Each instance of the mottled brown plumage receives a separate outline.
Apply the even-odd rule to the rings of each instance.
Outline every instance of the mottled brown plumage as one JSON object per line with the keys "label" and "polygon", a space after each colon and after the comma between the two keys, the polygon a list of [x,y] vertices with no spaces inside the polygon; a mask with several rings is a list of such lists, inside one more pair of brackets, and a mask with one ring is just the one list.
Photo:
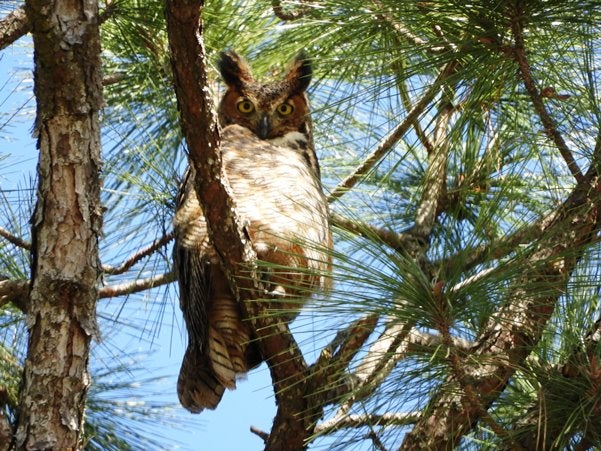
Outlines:
{"label": "mottled brown plumage", "polygon": [[[255,80],[247,64],[235,52],[222,53],[219,66],[222,77],[228,88],[219,105],[219,117],[222,128],[222,152],[224,168],[236,203],[238,214],[248,227],[250,238],[259,259],[281,266],[262,273],[267,286],[281,297],[280,306],[286,310],[286,319],[292,319],[298,309],[298,297],[306,296],[311,289],[327,287],[330,258],[324,250],[332,245],[327,205],[319,179],[319,169],[313,146],[308,102],[305,92],[310,80],[311,68],[307,59],[300,55],[293,63],[283,80],[262,84]],[[189,169],[181,189],[174,221],[176,238],[174,253],[180,288],[180,302],[189,335],[189,341],[178,379],[178,394],[182,405],[192,412],[201,412],[204,408],[215,409],[226,388],[235,388],[237,378],[262,362],[251,331],[220,267],[217,256],[209,240],[203,213],[193,188],[194,172]]]}

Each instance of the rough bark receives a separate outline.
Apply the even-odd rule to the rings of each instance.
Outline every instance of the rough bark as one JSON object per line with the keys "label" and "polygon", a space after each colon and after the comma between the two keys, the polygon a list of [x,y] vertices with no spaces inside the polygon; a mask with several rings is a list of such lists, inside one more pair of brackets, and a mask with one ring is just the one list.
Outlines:
{"label": "rough bark", "polygon": [[0,22],[0,50],[5,48],[27,33],[31,31],[31,27],[26,15],[24,8],[18,8],[5,16]]}
{"label": "rough bark", "polygon": [[26,3],[27,17],[32,26],[34,46],[34,88],[37,101],[38,165],[38,199],[32,222],[32,278],[27,317],[29,339],[20,404],[16,444],[17,449],[79,449],[81,445],[86,394],[90,383],[88,364],[90,340],[96,333],[95,307],[98,294],[99,263],[98,258],[98,235],[101,227],[100,188],[100,139],[98,115],[101,103],[100,49],[97,2],[90,0],[73,1],[31,0]]}

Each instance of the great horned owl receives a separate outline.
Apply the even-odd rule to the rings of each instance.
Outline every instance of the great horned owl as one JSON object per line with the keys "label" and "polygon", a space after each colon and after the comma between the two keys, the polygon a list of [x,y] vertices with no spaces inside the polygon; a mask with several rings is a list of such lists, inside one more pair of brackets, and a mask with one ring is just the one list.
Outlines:
{"label": "great horned owl", "polygon": [[[222,129],[221,151],[226,175],[232,190],[238,214],[248,227],[248,231],[259,260],[273,263],[263,277],[271,289],[280,295],[281,305],[288,313],[286,319],[294,318],[294,297],[305,296],[308,290],[327,287],[330,258],[326,249],[332,245],[327,203],[321,188],[318,162],[314,151],[306,90],[311,78],[311,63],[301,54],[293,61],[283,80],[263,84],[255,79],[245,61],[233,52],[221,53],[219,68],[227,89],[219,105],[219,118]],[[221,399],[225,388],[235,389],[236,379],[261,363],[262,359],[249,327],[222,271],[216,253],[209,240],[204,217],[193,187],[194,173],[190,168],[180,190],[174,223],[175,235],[174,258],[178,274],[181,307],[187,327],[189,339],[178,381],[178,393],[181,404],[193,413],[215,408]]]}

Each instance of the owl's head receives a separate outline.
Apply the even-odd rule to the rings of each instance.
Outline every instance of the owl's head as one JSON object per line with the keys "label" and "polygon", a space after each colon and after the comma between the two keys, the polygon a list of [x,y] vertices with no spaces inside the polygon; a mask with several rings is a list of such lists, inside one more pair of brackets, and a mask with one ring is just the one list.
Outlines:
{"label": "owl's head", "polygon": [[219,119],[222,127],[232,124],[237,124],[249,129],[261,139],[272,139],[281,137],[290,132],[299,132],[310,136],[309,106],[305,92],[310,82],[312,71],[310,62],[304,54],[299,54],[289,67],[283,79],[266,83],[261,83],[254,78],[248,65],[239,55],[232,51],[222,52],[218,65],[223,81],[227,84],[227,89],[220,103],[219,110]]}

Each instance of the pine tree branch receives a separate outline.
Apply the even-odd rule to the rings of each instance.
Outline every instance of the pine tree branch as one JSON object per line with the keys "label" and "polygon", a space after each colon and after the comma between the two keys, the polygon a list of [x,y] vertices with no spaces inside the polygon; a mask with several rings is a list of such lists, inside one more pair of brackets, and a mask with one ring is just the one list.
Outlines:
{"label": "pine tree branch", "polygon": [[105,274],[116,275],[124,273],[139,261],[144,258],[151,255],[156,251],[170,242],[175,237],[172,230],[161,237],[157,239],[150,245],[138,251],[127,259],[117,267],[107,265],[103,265],[103,270]]}
{"label": "pine tree branch", "polygon": [[[139,279],[115,285],[104,286],[99,289],[99,298],[107,298],[128,295],[171,283],[176,280],[175,273],[173,271],[143,279]],[[24,313],[27,313],[27,304],[30,280],[20,280],[8,279],[6,280],[0,280],[0,307],[9,303],[11,303]]]}
{"label": "pine tree branch", "polygon": [[136,279],[130,282],[127,282],[115,285],[110,285],[99,288],[99,298],[108,298],[126,295],[144,291],[153,288],[171,283],[176,280],[175,272],[171,271],[166,273],[142,279]]}
{"label": "pine tree branch", "polygon": [[362,223],[355,219],[350,219],[335,213],[331,214],[331,224],[355,235],[370,239],[376,237],[391,248],[400,251],[408,251],[418,246],[417,239],[410,234],[404,233],[396,233],[390,230],[379,228],[367,223]]}
{"label": "pine tree branch", "polygon": [[[403,64],[399,61],[394,61],[394,66],[396,74],[397,86],[402,104],[407,111],[411,110],[412,106],[405,78],[401,75],[404,73],[403,68]],[[434,150],[434,146],[429,137],[427,136],[417,118],[414,122],[413,127],[416,134],[423,147],[425,148],[428,155],[432,154]]]}
{"label": "pine tree branch", "polygon": [[350,414],[338,419],[333,419],[327,420],[319,424],[314,432],[317,434],[324,435],[343,429],[370,427],[376,427],[405,426],[416,423],[420,415],[420,412],[411,412],[407,413],[395,413],[373,414]]}
{"label": "pine tree branch", "polygon": [[18,308],[21,312],[25,313],[27,312],[27,308],[29,289],[29,280],[23,280],[8,279],[4,280],[0,280],[0,308],[8,303],[11,303]]}
{"label": "pine tree branch", "polygon": [[488,261],[497,260],[505,257],[515,251],[519,246],[528,245],[541,236],[547,226],[556,219],[558,212],[554,211],[530,224],[524,226],[513,233],[504,236],[487,244],[468,248],[457,253],[447,259],[431,262],[431,267],[436,268],[441,268],[443,273],[451,271],[456,272],[459,267],[464,272]]}
{"label": "pine tree branch", "polygon": [[346,377],[345,373],[351,361],[361,349],[377,325],[378,315],[369,315],[354,322],[344,329],[338,332],[332,342],[323,348],[318,359],[309,369],[309,385],[313,387],[311,393],[314,398],[312,402],[324,406],[338,399],[352,390],[352,378]]}
{"label": "pine tree branch", "polygon": [[[434,133],[434,151],[430,154],[424,189],[412,232],[413,240],[407,244],[414,244],[408,251],[418,262],[423,260],[428,246],[426,238],[429,234],[435,222],[438,208],[444,196],[444,182],[446,175],[446,170],[448,147],[447,130],[453,111],[450,101],[452,97],[452,90],[446,90],[441,104]],[[363,399],[373,392],[384,378],[388,376],[399,360],[406,356],[411,341],[409,337],[413,329],[413,323],[403,323],[391,322],[373,344],[365,357],[353,375],[356,384],[353,395],[338,410],[334,418],[344,418],[351,407],[358,399]],[[457,71],[458,62],[449,62],[438,76],[441,85]],[[428,96],[426,92],[414,109]],[[343,181],[335,191],[339,191]]]}
{"label": "pine tree branch", "polygon": [[[443,337],[440,334],[426,333],[413,328],[407,338],[408,344],[407,351],[412,353],[417,352],[431,352],[436,349],[445,344]],[[450,339],[453,347],[462,354],[465,354],[473,347],[474,343],[468,340],[462,338],[451,336]]]}
{"label": "pine tree branch", "polygon": [[438,212],[442,210],[442,202],[446,195],[446,179],[448,156],[448,150],[450,143],[448,136],[448,127],[454,110],[451,103],[452,94],[447,92],[439,111],[434,130],[433,151],[429,156],[429,163],[426,171],[423,190],[420,202],[417,209],[414,226],[411,231],[412,234],[424,240],[429,236],[435,223]]}
{"label": "pine tree branch", "polygon": [[23,36],[31,31],[31,25],[26,15],[24,7],[19,7],[0,20],[0,51],[10,45]]}
{"label": "pine tree branch", "polygon": [[[394,17],[385,11],[385,6],[378,0],[372,0],[371,2],[374,8],[373,15],[380,21],[388,25],[393,30],[394,30],[399,39],[402,39],[406,41],[414,47],[420,48],[429,45],[428,41],[414,34],[397,21],[396,21]],[[428,51],[439,52],[445,49],[438,47],[428,48]]]}
{"label": "pine tree branch", "polygon": [[583,182],[583,177],[582,173],[561,133],[559,131],[555,122],[547,111],[543,102],[542,97],[531,74],[530,65],[527,57],[526,52],[523,34],[523,20],[525,16],[525,12],[518,1],[511,17],[511,27],[515,42],[513,54],[519,68],[520,75],[534,107],[543,125],[546,134],[554,143],[567,165],[570,171],[577,182]]}
{"label": "pine tree branch", "polygon": [[[601,424],[601,408],[597,407],[582,409],[587,417],[582,429],[578,427],[578,421],[568,425],[571,414],[566,414],[564,423],[546,408],[555,400],[562,400],[566,405],[581,406],[596,404],[594,398],[598,399],[601,392],[601,369],[599,365],[599,355],[598,348],[601,341],[601,317],[593,326],[568,355],[563,364],[558,367],[548,368],[549,374],[548,381],[556,380],[561,382],[553,383],[543,383],[537,393],[537,398],[523,416],[514,427],[515,433],[521,446],[527,449],[550,449],[559,446],[561,435],[582,436],[580,444],[589,446],[581,449],[588,449],[596,443],[587,437],[587,425],[594,424]],[[545,434],[540,434],[540,430],[544,430]]]}
{"label": "pine tree branch", "polygon": [[447,361],[450,369],[451,379],[457,382],[459,390],[456,396],[460,399],[461,404],[464,409],[476,412],[482,420],[496,435],[500,437],[506,442],[511,444],[516,451],[520,449],[511,439],[506,431],[491,417],[479,396],[466,371],[460,354],[454,344],[451,329],[453,318],[452,312],[449,309],[449,302],[444,298],[444,294],[441,290],[435,297],[439,305],[437,310],[440,312],[436,326],[440,332],[442,343],[446,349]]}
{"label": "pine tree branch", "polygon": [[368,352],[352,375],[354,385],[352,395],[339,408],[334,416],[331,420],[334,423],[345,418],[353,405],[357,402],[368,397],[376,390],[382,380],[384,380],[400,360],[406,356],[409,344],[408,337],[411,331],[411,325],[400,323],[390,323],[371,346]]}
{"label": "pine tree branch", "polygon": [[31,250],[31,243],[21,238],[14,235],[7,230],[0,226],[0,236],[6,239],[7,241],[16,246],[26,250]]}
{"label": "pine tree branch", "polygon": [[[484,406],[488,407],[498,398],[505,388],[508,380],[524,362],[534,346],[539,340],[559,298],[565,291],[567,282],[578,261],[591,243],[596,241],[601,222],[601,206],[600,201],[601,183],[595,168],[591,167],[583,182],[578,184],[570,196],[557,211],[551,222],[545,225],[541,240],[525,258],[524,271],[515,283],[505,302],[497,313],[492,316],[477,341],[470,356],[461,362],[472,387]],[[464,434],[471,430],[482,417],[481,409],[464,405],[461,401],[461,394],[442,387],[432,398],[429,406],[412,431],[406,436],[401,449],[445,449],[455,446]],[[451,375],[444,385],[451,386],[459,384],[457,378]],[[449,415],[449,409],[453,410],[453,415]]]}
{"label": "pine tree branch", "polygon": [[390,150],[404,135],[410,127],[424,111],[439,92],[441,87],[455,72],[459,63],[454,61],[447,64],[419,100],[408,113],[404,120],[392,130],[360,164],[357,168],[342,181],[338,185],[328,196],[328,202],[332,202],[340,197],[356,185]]}

